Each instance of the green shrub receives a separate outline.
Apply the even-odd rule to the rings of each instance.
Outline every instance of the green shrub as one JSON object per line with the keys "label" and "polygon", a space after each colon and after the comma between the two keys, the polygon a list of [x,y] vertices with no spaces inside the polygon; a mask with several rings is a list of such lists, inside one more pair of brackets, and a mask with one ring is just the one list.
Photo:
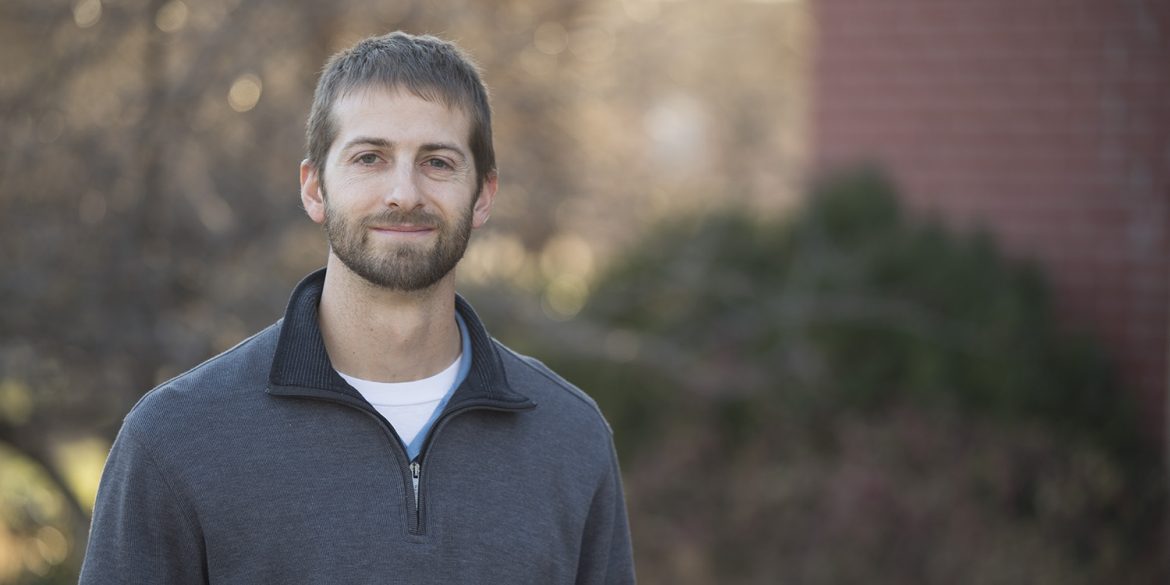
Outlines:
{"label": "green shrub", "polygon": [[1130,393],[1118,385],[1103,352],[1089,338],[1069,332],[1057,317],[1043,275],[1032,265],[1003,257],[987,234],[962,235],[901,211],[890,183],[868,171],[835,177],[817,186],[802,211],[782,220],[735,209],[660,225],[609,268],[574,326],[622,335],[638,352],[613,361],[579,343],[544,343],[538,353],[599,401],[614,429],[626,476],[640,575],[646,582],[731,583],[1039,583],[1164,582],[1162,522],[1165,482],[1153,448],[1140,434]]}
{"label": "green shrub", "polygon": [[930,222],[905,217],[887,180],[868,170],[826,181],[815,189],[804,210],[787,219],[761,218],[741,209],[679,220],[660,227],[616,263],[599,284],[582,317],[609,327],[637,332],[646,347],[665,346],[674,349],[632,364],[568,367],[599,383],[580,382],[598,394],[631,437],[639,437],[653,410],[627,394],[631,385],[618,382],[617,367],[658,404],[700,396],[753,405],[732,418],[752,425],[750,413],[777,415],[789,422],[819,423],[842,412],[876,411],[895,405],[936,405],[974,416],[1033,421],[1104,446],[1117,453],[1131,453],[1141,444],[1130,394],[1118,386],[1103,352],[1086,338],[1068,332],[1054,316],[1051,297],[1036,267],[1002,257],[987,234],[955,235]]}

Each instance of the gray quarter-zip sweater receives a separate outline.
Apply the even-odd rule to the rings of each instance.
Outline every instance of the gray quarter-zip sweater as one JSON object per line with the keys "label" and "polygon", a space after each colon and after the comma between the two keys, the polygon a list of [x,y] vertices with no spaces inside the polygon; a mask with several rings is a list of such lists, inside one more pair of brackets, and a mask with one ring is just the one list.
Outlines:
{"label": "gray quarter-zip sweater", "polygon": [[307,277],[294,291],[284,318],[232,349],[147,393],[126,417],[103,472],[80,583],[220,584],[505,583],[634,583],[632,553],[619,473],[608,426],[591,399],[535,360],[516,354],[490,337],[468,303],[457,297],[456,307],[468,326],[472,348],[472,368],[437,420],[418,457],[411,462],[392,427],[332,369],[317,323],[317,308],[324,278],[323,269]]}

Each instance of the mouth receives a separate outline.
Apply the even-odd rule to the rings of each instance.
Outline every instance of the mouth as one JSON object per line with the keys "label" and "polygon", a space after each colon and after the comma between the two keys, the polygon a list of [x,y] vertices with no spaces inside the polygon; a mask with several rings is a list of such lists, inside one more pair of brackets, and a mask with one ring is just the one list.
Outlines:
{"label": "mouth", "polygon": [[419,236],[428,234],[436,230],[434,227],[422,225],[398,224],[399,225],[379,226],[372,226],[368,229],[377,233],[391,235]]}

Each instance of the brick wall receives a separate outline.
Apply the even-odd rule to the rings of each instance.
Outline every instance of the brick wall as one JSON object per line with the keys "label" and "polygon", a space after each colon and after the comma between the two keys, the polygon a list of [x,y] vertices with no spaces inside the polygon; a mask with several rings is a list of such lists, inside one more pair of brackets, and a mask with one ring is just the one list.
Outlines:
{"label": "brick wall", "polygon": [[894,175],[912,206],[961,225],[982,224],[991,229],[1010,253],[1039,260],[1048,270],[1058,292],[1060,307],[1070,324],[1094,331],[1107,343],[1142,403],[1152,432],[1162,424],[1167,391],[1170,314],[1170,1],[1156,0],[811,0],[816,24],[813,89],[814,157],[820,169],[858,161],[879,162]]}

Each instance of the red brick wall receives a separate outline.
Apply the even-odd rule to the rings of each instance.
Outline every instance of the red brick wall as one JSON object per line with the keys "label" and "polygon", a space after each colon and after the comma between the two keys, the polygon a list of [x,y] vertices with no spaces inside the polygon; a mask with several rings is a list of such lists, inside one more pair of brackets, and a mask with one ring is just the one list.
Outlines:
{"label": "red brick wall", "polygon": [[1138,392],[1153,432],[1162,423],[1168,380],[1170,314],[1170,1],[1159,0],[812,0],[816,34],[813,88],[814,156],[820,169],[858,161],[878,162],[895,176],[911,205],[960,224],[981,223],[997,233],[1008,252],[1041,261],[1054,281],[1063,313],[1073,325],[1095,330],[1110,347],[1129,385]]}

